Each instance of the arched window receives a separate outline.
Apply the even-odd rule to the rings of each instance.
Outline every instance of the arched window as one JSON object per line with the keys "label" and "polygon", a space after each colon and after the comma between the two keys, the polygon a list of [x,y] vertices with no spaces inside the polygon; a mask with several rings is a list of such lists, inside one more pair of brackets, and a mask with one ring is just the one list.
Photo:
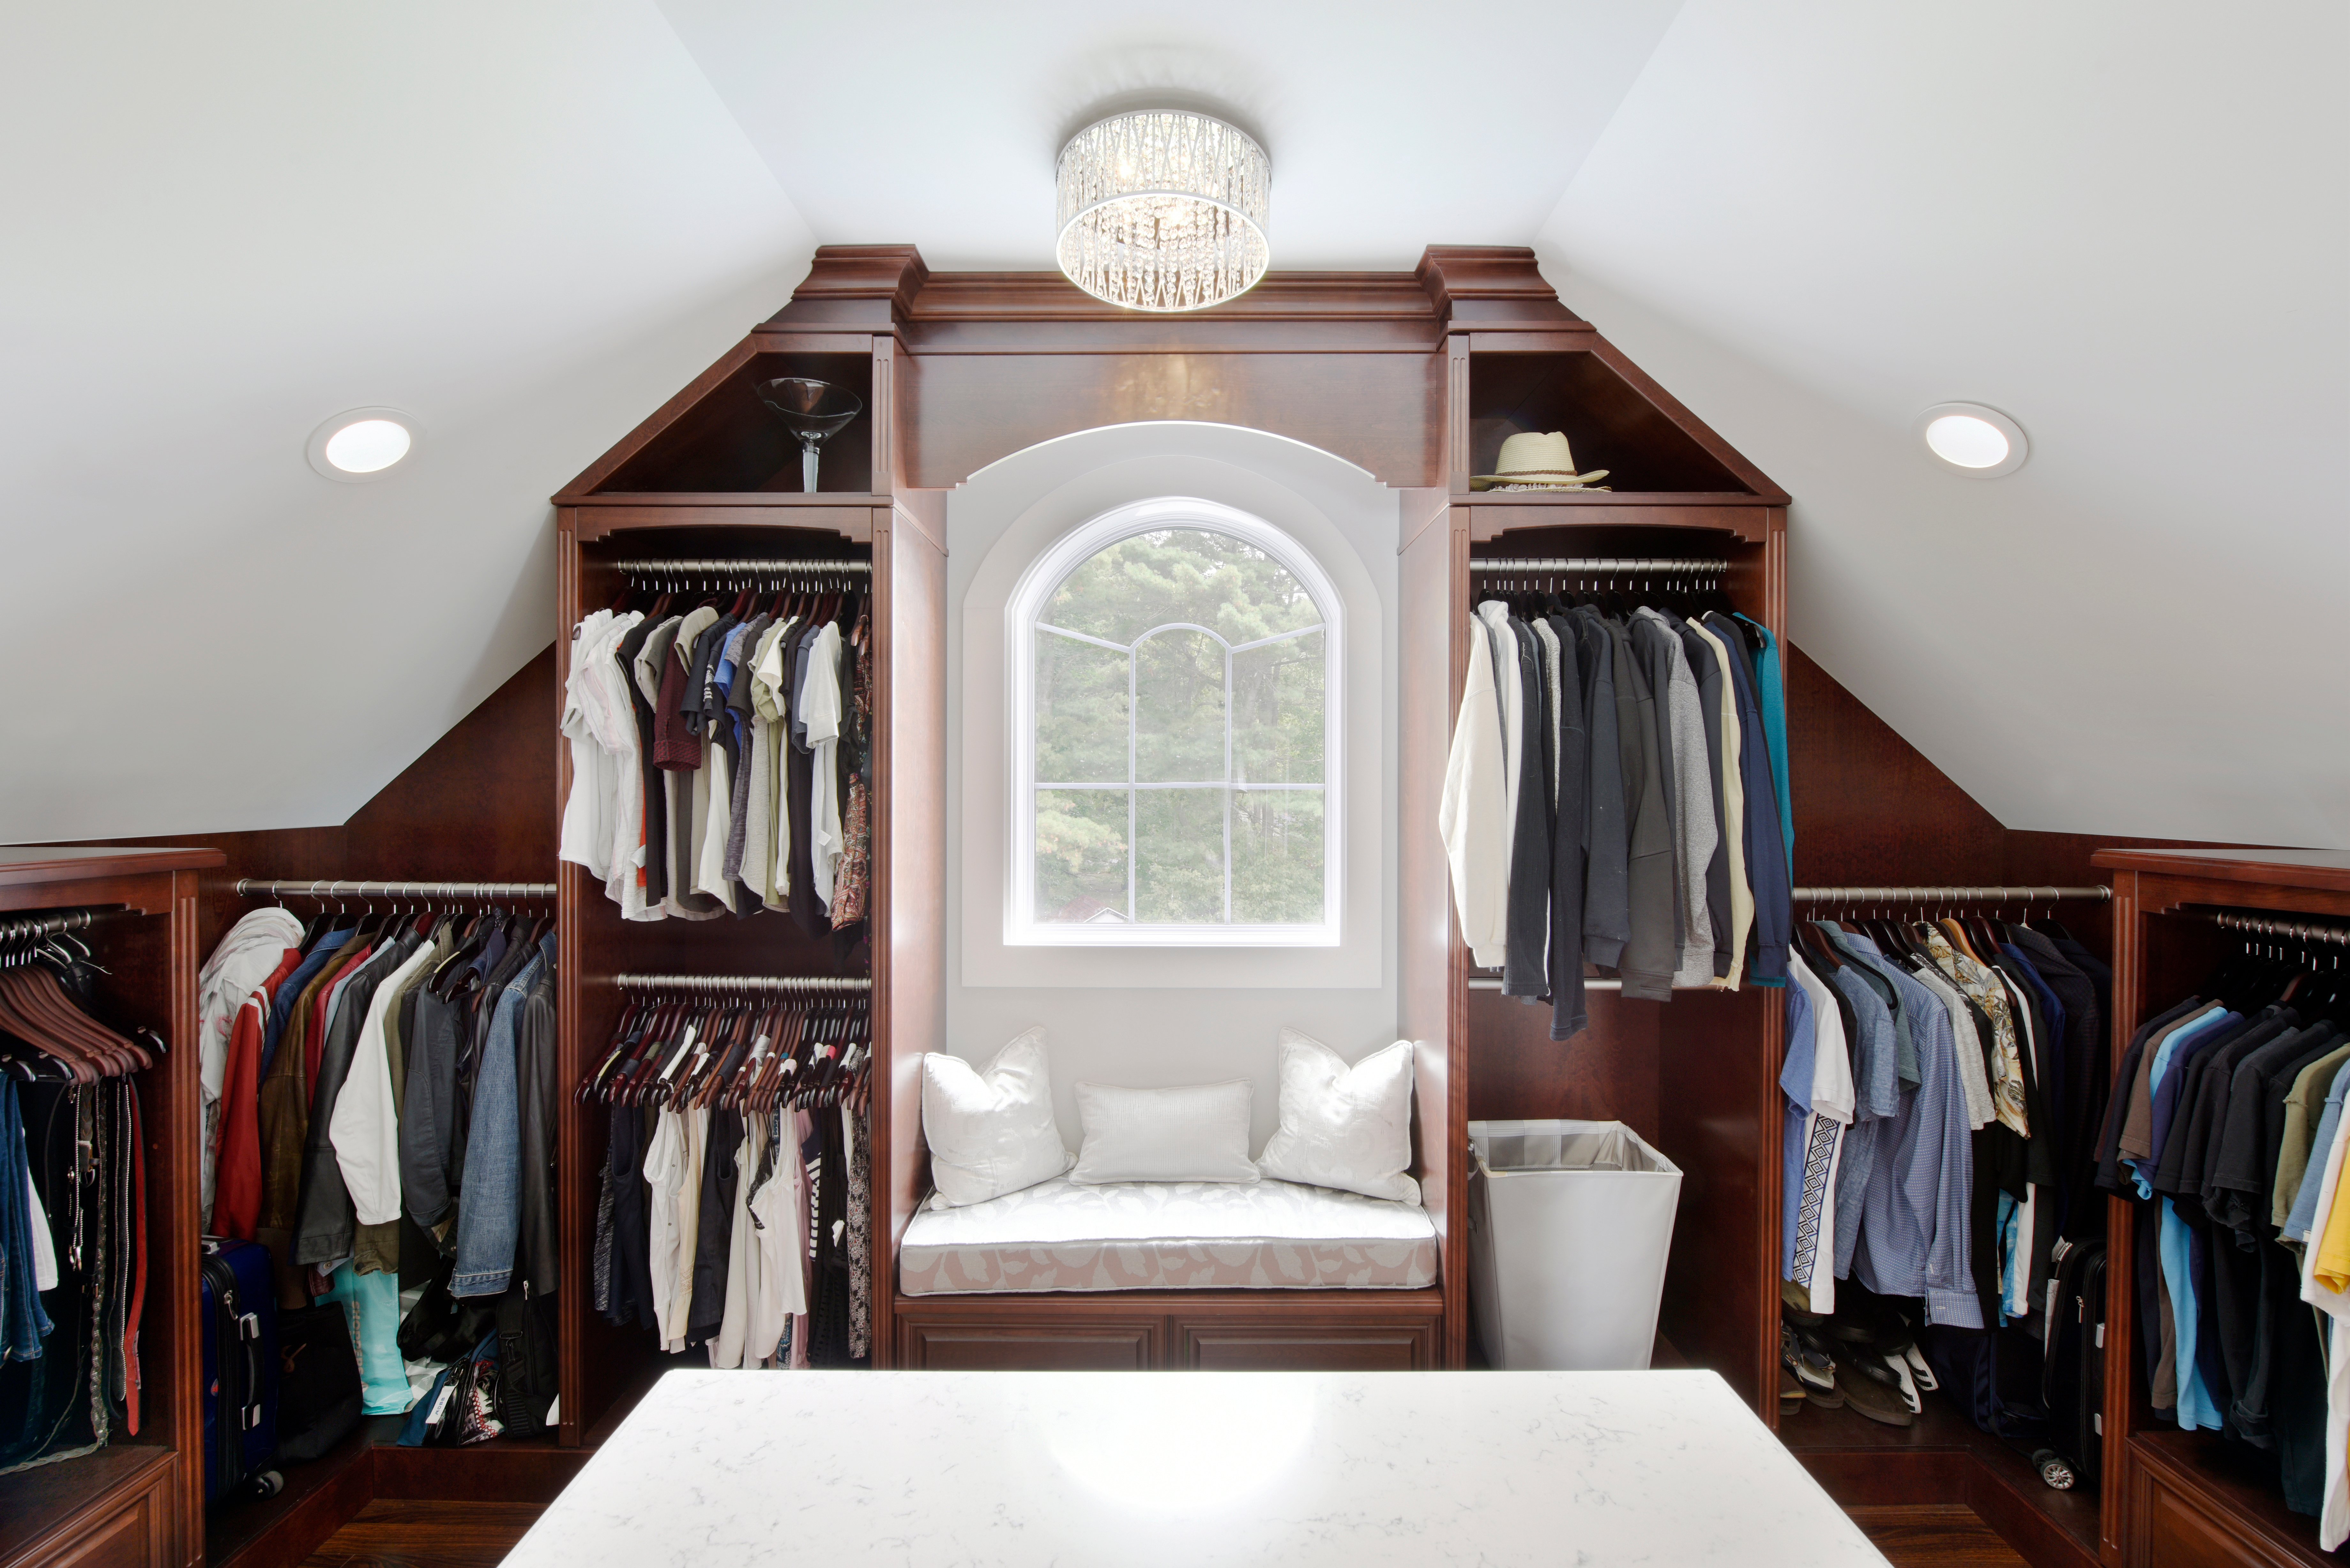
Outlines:
{"label": "arched window", "polygon": [[1031,566],[1008,607],[1014,771],[1006,940],[1076,945],[1334,945],[1338,941],[1343,607],[1322,569],[1294,539],[1259,518],[1205,500],[1165,497],[1117,509],[1066,535]]}

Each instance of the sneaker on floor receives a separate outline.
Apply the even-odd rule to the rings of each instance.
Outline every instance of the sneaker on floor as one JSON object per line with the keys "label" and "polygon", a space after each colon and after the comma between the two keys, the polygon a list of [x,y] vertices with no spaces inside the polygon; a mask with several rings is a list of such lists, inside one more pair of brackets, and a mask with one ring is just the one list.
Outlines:
{"label": "sneaker on floor", "polygon": [[1901,1397],[1908,1408],[1914,1414],[1922,1412],[1922,1403],[1906,1358],[1899,1355],[1887,1355],[1882,1358],[1894,1376]]}
{"label": "sneaker on floor", "polygon": [[1783,1370],[1792,1375],[1806,1394],[1820,1390],[1832,1390],[1835,1386],[1835,1363],[1832,1358],[1803,1342],[1793,1329],[1783,1325],[1781,1342]]}
{"label": "sneaker on floor", "polygon": [[1913,1343],[1902,1354],[1908,1363],[1915,1386],[1921,1391],[1935,1391],[1939,1386],[1930,1366],[1921,1350]]}

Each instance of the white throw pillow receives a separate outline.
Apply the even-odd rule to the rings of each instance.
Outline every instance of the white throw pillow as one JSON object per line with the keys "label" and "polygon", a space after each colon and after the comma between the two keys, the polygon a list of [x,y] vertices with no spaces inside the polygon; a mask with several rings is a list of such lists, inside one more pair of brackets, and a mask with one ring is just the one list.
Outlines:
{"label": "white throw pillow", "polygon": [[1149,1181],[1256,1182],[1260,1172],[1248,1158],[1252,1086],[1245,1079],[1214,1085],[1151,1090],[1080,1083],[1076,1088],[1084,1141],[1070,1181],[1084,1184]]}
{"label": "white throw pillow", "polygon": [[1042,1028],[1029,1030],[1004,1046],[984,1068],[976,1070],[960,1058],[934,1052],[923,1055],[922,1118],[936,1191],[931,1206],[940,1209],[978,1203],[1033,1186],[1064,1173],[1072,1162],[1055,1126]]}
{"label": "white throw pillow", "polygon": [[1367,1055],[1350,1068],[1335,1052],[1295,1029],[1284,1028],[1277,1046],[1281,1123],[1259,1158],[1264,1176],[1417,1205],[1422,1201],[1418,1184],[1407,1172],[1411,1160],[1412,1044],[1403,1040]]}

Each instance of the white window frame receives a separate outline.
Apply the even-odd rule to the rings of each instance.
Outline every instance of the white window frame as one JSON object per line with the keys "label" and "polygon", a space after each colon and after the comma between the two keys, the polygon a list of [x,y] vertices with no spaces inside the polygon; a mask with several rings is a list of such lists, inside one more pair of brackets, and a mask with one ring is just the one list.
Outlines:
{"label": "white window frame", "polygon": [[[1345,877],[1345,604],[1317,560],[1294,537],[1262,518],[1217,503],[1191,497],[1160,497],[1117,507],[1066,533],[1029,565],[1005,607],[1008,747],[1011,767],[1003,939],[1007,945],[1142,948],[1334,947],[1340,944]],[[1039,920],[1035,908],[1035,667],[1038,617],[1069,575],[1097,553],[1139,534],[1184,528],[1225,534],[1263,551],[1302,584],[1321,615],[1325,639],[1324,850],[1325,900],[1320,922],[1293,924],[1212,924],[1070,923]],[[1165,629],[1198,630],[1222,640],[1211,628],[1171,625],[1145,631],[1133,646]],[[1227,793],[1225,873],[1229,908],[1231,795]],[[1132,829],[1127,845],[1129,888],[1136,874]],[[1225,789],[1232,791],[1228,699]],[[1234,646],[1225,643],[1227,691]],[[1129,704],[1129,782],[1133,714]]]}

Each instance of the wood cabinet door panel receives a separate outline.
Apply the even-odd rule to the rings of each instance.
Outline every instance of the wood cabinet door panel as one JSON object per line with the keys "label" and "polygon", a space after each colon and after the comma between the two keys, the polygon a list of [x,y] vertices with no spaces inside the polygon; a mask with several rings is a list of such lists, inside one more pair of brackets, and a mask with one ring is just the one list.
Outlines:
{"label": "wood cabinet door panel", "polygon": [[130,1500],[122,1508],[90,1521],[87,1530],[65,1543],[48,1562],[49,1568],[159,1568],[161,1544],[154,1526],[155,1493],[149,1492]]}
{"label": "wood cabinet door panel", "polygon": [[1122,1324],[1073,1324],[1062,1328],[900,1323],[901,1366],[931,1370],[1104,1370],[1134,1371],[1153,1369],[1158,1364],[1160,1335],[1158,1321]]}
{"label": "wood cabinet door panel", "polygon": [[1173,1338],[1177,1366],[1201,1370],[1409,1371],[1429,1368],[1434,1362],[1435,1323],[1342,1324],[1268,1316],[1260,1320],[1219,1318],[1191,1321],[1177,1318]]}
{"label": "wood cabinet door panel", "polygon": [[2141,1471],[2138,1479],[2141,1504],[2129,1555],[2138,1568],[2281,1568],[2276,1559],[2242,1535],[2225,1527],[2178,1491],[2171,1490],[2154,1476]]}

